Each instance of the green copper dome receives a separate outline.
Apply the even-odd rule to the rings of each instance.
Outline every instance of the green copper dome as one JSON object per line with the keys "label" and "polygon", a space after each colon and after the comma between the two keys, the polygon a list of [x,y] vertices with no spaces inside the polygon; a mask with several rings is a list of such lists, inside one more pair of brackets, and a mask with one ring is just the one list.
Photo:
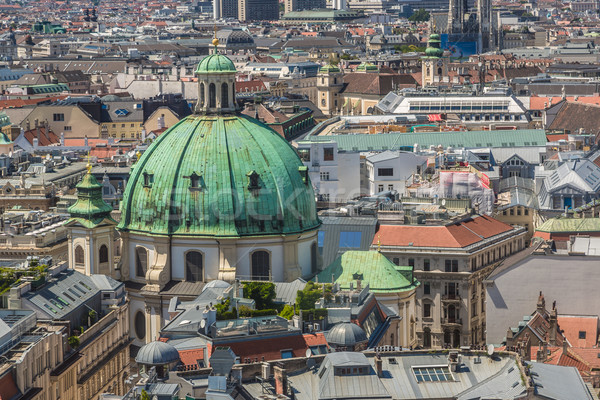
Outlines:
{"label": "green copper dome", "polygon": [[444,52],[441,48],[441,42],[440,35],[435,33],[431,34],[428,41],[428,45],[425,51],[426,55],[426,56],[431,57],[438,58],[442,57]]}
{"label": "green copper dome", "polygon": [[102,197],[102,190],[103,186],[97,182],[96,178],[92,174],[88,172],[77,185],[77,201],[67,209],[71,218],[66,222],[76,221],[89,228],[96,226],[107,219],[114,222],[110,215],[114,209],[104,201]]}
{"label": "green copper dome", "polygon": [[307,170],[292,147],[279,134],[260,122],[244,115],[202,115],[196,114],[183,119],[156,139],[135,165],[124,193],[121,219],[118,229],[126,231],[141,232],[149,234],[233,237],[298,233],[317,228],[321,222],[317,219],[315,197]]}
{"label": "green copper dome", "polygon": [[340,72],[340,69],[336,66],[332,64],[327,64],[323,66],[322,66],[319,71],[321,73],[335,73]]}
{"label": "green copper dome", "polygon": [[219,54],[212,54],[207,56],[199,63],[195,72],[197,74],[210,74],[231,73],[235,73],[236,71],[235,67],[232,61],[227,57],[223,55]]}

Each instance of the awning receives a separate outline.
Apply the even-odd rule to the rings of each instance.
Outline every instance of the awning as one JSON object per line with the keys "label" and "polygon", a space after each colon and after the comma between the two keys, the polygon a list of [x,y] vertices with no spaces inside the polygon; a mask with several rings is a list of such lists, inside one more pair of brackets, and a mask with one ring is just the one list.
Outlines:
{"label": "awning", "polygon": [[357,107],[360,103],[360,99],[358,100],[354,103],[353,108],[357,108]]}
{"label": "awning", "polygon": [[350,99],[348,98],[346,98],[344,103],[343,106],[344,108],[347,107],[350,101]]}
{"label": "awning", "polygon": [[429,121],[431,122],[442,121],[441,114],[429,114],[428,117]]}

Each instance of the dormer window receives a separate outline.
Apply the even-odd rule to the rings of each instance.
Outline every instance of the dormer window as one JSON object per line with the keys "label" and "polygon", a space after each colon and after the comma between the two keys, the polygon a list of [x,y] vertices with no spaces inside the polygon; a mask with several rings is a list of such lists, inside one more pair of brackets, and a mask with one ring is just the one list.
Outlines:
{"label": "dormer window", "polygon": [[153,179],[153,174],[146,172],[144,172],[143,175],[144,183],[144,187],[152,187]]}
{"label": "dormer window", "polygon": [[302,180],[305,185],[307,185],[309,181],[308,168],[309,167],[303,166],[299,166],[298,169],[301,176]]}
{"label": "dormer window", "polygon": [[251,190],[256,190],[260,188],[259,181],[259,174],[255,171],[251,171],[247,174],[248,180],[248,189]]}
{"label": "dormer window", "polygon": [[190,182],[190,189],[193,189],[198,190],[202,189],[204,185],[202,176],[194,172],[189,176]]}

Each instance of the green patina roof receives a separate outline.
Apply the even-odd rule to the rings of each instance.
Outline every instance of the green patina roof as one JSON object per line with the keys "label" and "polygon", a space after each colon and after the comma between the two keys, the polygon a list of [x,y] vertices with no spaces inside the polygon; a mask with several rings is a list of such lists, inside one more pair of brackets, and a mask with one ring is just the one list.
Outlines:
{"label": "green patina roof", "polygon": [[316,136],[311,134],[298,143],[323,142],[336,142],[340,151],[376,151],[406,149],[412,149],[416,142],[422,147],[437,146],[441,144],[444,148],[450,146],[455,148],[512,147],[546,146],[547,141],[545,131],[541,129],[526,129],[520,130],[473,131],[449,132],[404,133],[333,135]]}
{"label": "green patina roof", "polygon": [[4,145],[11,144],[13,143],[5,133],[1,132],[0,133],[0,145]]}
{"label": "green patina roof", "polygon": [[107,219],[114,222],[111,217],[112,207],[105,202],[102,197],[102,185],[100,185],[92,174],[87,173],[77,185],[77,201],[67,209],[71,217],[67,222],[76,221],[89,228],[93,228]]}
{"label": "green patina roof", "polygon": [[427,56],[433,58],[438,58],[442,57],[444,52],[441,48],[441,40],[439,34],[435,33],[429,36],[428,45],[425,51]]}
{"label": "green patina roof", "polygon": [[[309,178],[304,179],[300,167],[304,166],[295,151],[284,138],[262,123],[244,115],[192,115],[180,121],[156,139],[135,165],[124,193],[119,229],[163,235],[223,236],[228,237],[281,234],[307,231],[317,228],[320,224],[316,212],[315,196]],[[192,188],[192,174],[198,185]],[[252,185],[254,175],[257,186]]]}
{"label": "green patina roof", "polygon": [[0,128],[4,127],[5,126],[10,125],[10,120],[8,116],[4,112],[0,112]]}
{"label": "green patina roof", "polygon": [[236,73],[236,69],[232,61],[227,57],[223,55],[219,54],[211,54],[203,59],[198,65],[195,73],[198,74]]}
{"label": "green patina roof", "polygon": [[356,288],[356,282],[360,276],[363,286],[368,284],[371,292],[376,293],[401,292],[412,290],[420,285],[419,281],[414,280],[412,267],[401,267],[397,266],[390,261],[383,255],[377,251],[347,251],[340,256],[331,264],[320,273],[318,275],[318,281],[322,283],[329,283],[332,279],[332,274],[336,284],[337,282],[343,289],[348,290],[352,282]]}
{"label": "green patina roof", "polygon": [[326,73],[331,73],[340,72],[340,69],[336,66],[332,64],[326,64],[319,69],[319,72]]}
{"label": "green patina roof", "polygon": [[377,66],[367,62],[364,62],[360,64],[356,69],[357,72],[378,71],[378,67]]}
{"label": "green patina roof", "polygon": [[580,233],[591,232],[600,232],[600,218],[553,218],[548,220],[535,230],[542,232],[556,233],[559,232],[576,232]]}

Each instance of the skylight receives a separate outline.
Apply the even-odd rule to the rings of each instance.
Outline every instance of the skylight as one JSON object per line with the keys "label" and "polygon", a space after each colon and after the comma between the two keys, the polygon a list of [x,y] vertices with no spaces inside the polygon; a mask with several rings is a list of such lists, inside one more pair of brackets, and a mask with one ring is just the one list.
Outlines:
{"label": "skylight", "polygon": [[417,382],[437,382],[454,381],[453,377],[449,370],[448,366],[425,366],[423,367],[413,367],[413,371]]}

